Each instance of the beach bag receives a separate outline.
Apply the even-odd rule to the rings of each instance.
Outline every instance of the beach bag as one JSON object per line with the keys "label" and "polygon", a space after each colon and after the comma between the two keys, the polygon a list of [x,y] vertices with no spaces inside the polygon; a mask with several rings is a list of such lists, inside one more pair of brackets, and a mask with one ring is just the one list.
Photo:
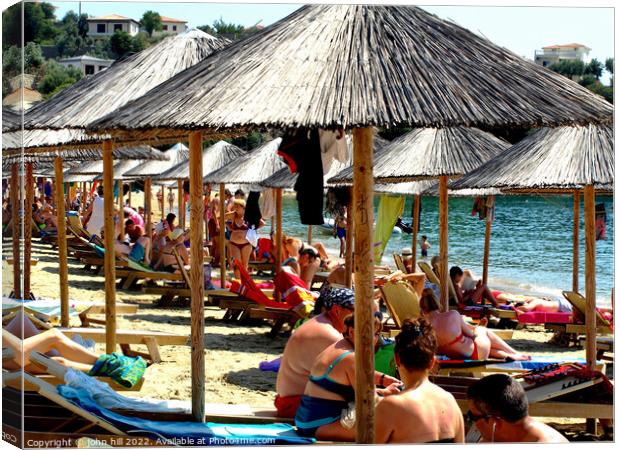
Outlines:
{"label": "beach bag", "polygon": [[254,248],[258,246],[258,236],[257,232],[254,227],[253,225],[251,228],[247,230],[246,237],[248,241]]}

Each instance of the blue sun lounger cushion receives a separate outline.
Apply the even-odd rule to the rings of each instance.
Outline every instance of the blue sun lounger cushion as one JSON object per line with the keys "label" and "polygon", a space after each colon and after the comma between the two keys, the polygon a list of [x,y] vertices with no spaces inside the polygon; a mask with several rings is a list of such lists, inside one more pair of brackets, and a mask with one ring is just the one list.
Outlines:
{"label": "blue sun lounger cushion", "polygon": [[125,416],[99,406],[85,389],[59,385],[57,387],[59,394],[69,401],[92,414],[112,424],[121,430],[131,435],[145,436],[169,445],[203,446],[210,445],[297,445],[314,443],[316,439],[297,436],[292,426],[287,424],[234,424],[162,421],[154,421]]}

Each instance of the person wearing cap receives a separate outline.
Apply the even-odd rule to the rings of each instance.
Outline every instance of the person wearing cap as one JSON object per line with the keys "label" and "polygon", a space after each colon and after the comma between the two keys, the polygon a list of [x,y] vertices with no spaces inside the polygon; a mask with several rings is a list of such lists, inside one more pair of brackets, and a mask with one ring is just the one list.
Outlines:
{"label": "person wearing cap", "polygon": [[[315,311],[322,311],[297,328],[287,342],[281,361],[276,384],[277,395],[274,403],[278,411],[278,416],[290,418],[294,417],[305,388],[311,368],[318,355],[329,346],[342,339],[342,333],[345,329],[344,318],[354,311],[355,297],[354,292],[350,289],[344,288],[325,288],[316,302]],[[375,301],[373,304],[375,312],[380,311]]]}
{"label": "person wearing cap", "polygon": [[401,252],[403,263],[409,273],[414,272],[414,270],[412,266],[413,257],[412,256],[412,249],[408,247],[404,247]]}
{"label": "person wearing cap", "polygon": [[530,417],[528,401],[522,385],[515,379],[505,374],[493,374],[478,380],[468,388],[467,396],[469,407],[466,418],[476,426],[485,442],[525,442],[548,443],[564,443],[568,441],[563,435],[549,426]]}

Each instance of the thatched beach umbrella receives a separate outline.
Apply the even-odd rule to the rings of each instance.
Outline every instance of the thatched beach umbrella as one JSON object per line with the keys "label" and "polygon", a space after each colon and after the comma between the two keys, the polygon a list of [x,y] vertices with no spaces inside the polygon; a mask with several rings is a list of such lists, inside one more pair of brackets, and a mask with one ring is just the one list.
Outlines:
{"label": "thatched beach umbrella", "polygon": [[[302,8],[251,37],[236,43],[162,84],[144,96],[95,124],[98,131],[109,130],[119,137],[190,135],[199,140],[202,130],[259,126],[272,127],[341,127],[353,130],[354,150],[354,192],[356,232],[356,371],[357,443],[374,442],[374,386],[372,320],[373,277],[371,260],[372,196],[372,125],[389,126],[401,123],[417,127],[442,126],[529,126],[610,121],[613,108],[603,100],[565,77],[523,59],[462,28],[414,7],[355,5],[309,5]],[[202,301],[202,294],[196,277],[195,295]]]}
{"label": "thatched beach umbrella", "polygon": [[[215,38],[198,30],[191,30],[185,33],[169,37],[141,52],[115,63],[109,68],[91,77],[86,78],[32,109],[27,116],[28,128],[49,129],[83,128],[90,122],[110,112],[145,93],[150,89],[226,46],[229,41]],[[104,258],[106,306],[106,352],[110,353],[116,350],[115,278],[114,253],[108,250]],[[102,142],[104,166],[104,184],[107,198],[112,198],[112,141],[108,139]],[[111,202],[104,202],[105,215],[105,248],[113,248],[113,211]],[[193,388],[193,392],[198,400],[193,405],[193,415],[204,418],[204,393],[203,384],[197,382]],[[203,370],[204,361],[201,350],[200,355],[193,363],[193,371]],[[66,258],[66,248],[64,244],[59,247],[61,274]],[[203,349],[201,334],[191,338],[197,349]],[[68,295],[65,287],[61,292],[61,304],[68,303]],[[202,253],[198,255],[198,250],[192,250],[202,271]],[[203,316],[202,301],[196,305],[196,316]],[[64,240],[65,232],[63,223],[59,232],[59,241]],[[58,175],[62,175],[62,160],[59,159]],[[151,210],[144,210],[148,218]],[[61,286],[66,286],[66,282],[61,281]]]}
{"label": "thatched beach umbrella", "polygon": [[16,129],[21,128],[22,120],[21,114],[16,112],[11,109],[6,107],[2,107],[2,126],[3,132],[12,129]]}
{"label": "thatched beach umbrella", "polygon": [[[586,298],[586,357],[589,367],[594,368],[596,363],[596,312],[595,243],[596,239],[595,220],[595,191],[609,192],[613,190],[614,174],[614,158],[613,129],[611,125],[590,125],[586,126],[562,127],[553,129],[545,128],[531,135],[452,184],[453,189],[494,187],[506,192],[527,193],[573,193],[575,200],[575,213],[574,234],[578,236],[573,241],[575,255],[578,255],[579,192],[583,189],[584,195],[585,248]],[[575,256],[573,274],[578,268],[577,260]]]}
{"label": "thatched beach umbrella", "polygon": [[[490,134],[475,128],[453,127],[449,128],[426,128],[416,129],[394,140],[381,151],[377,153],[374,163],[374,180],[379,183],[397,183],[429,179],[439,179],[440,206],[440,257],[441,301],[444,311],[448,309],[449,280],[448,265],[448,195],[447,186],[448,178],[458,177],[474,169],[508,147],[509,143]],[[329,181],[335,183],[353,181],[353,169],[348,167]],[[414,213],[417,208],[418,204],[414,204]]]}
{"label": "thatched beach umbrella", "polygon": [[[225,184],[233,184],[253,186],[260,185],[264,180],[280,170],[287,167],[277,153],[283,138],[277,138],[263,144],[256,148],[234,159],[219,169],[208,174],[202,178],[202,183],[208,183],[219,184],[220,216],[220,234],[219,238],[220,250],[220,281],[225,287],[226,274],[225,241],[224,235],[225,229]],[[282,241],[281,227],[282,192],[279,188],[276,192],[276,242]],[[276,268],[281,258],[281,245],[276,245]]]}

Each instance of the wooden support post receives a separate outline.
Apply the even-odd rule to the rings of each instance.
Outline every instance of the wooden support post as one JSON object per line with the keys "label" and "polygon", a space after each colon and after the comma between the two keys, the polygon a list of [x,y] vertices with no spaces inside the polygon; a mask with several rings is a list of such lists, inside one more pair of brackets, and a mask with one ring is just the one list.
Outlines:
{"label": "wooden support post", "polygon": [[118,180],[119,190],[119,200],[118,198],[119,204],[118,203],[119,208],[119,212],[121,218],[122,217],[124,204],[123,201],[123,196],[124,182],[123,184],[122,180]]}
{"label": "wooden support post", "polygon": [[[160,206],[160,210],[161,220],[163,220],[164,219],[166,215],[165,210],[165,201],[166,203],[165,194],[165,190],[163,186],[163,184],[160,189],[161,197],[161,203],[157,205]],[[170,210],[169,212],[171,213],[174,211]]]}
{"label": "wooden support post", "polygon": [[585,233],[585,279],[586,315],[585,319],[586,329],[586,359],[588,367],[594,371],[596,364],[596,279],[595,275],[596,269],[596,252],[595,204],[594,186],[589,185],[584,188],[584,211]]}
{"label": "wooden support post", "polygon": [[355,224],[353,211],[354,207],[354,193],[352,188],[350,191],[349,202],[347,206],[347,225],[346,236],[345,259],[345,285],[349,288],[351,288],[353,283],[353,279],[352,275],[354,270],[353,263],[353,251],[355,228]]}
{"label": "wooden support post", "polygon": [[309,244],[312,244],[313,231],[313,227],[312,225],[308,225],[308,232],[307,239]]}
{"label": "wooden support post", "polygon": [[110,139],[103,141],[103,175],[104,199],[104,245],[105,249],[104,262],[105,284],[105,309],[106,331],[106,353],[109,354],[116,351],[116,289],[115,258],[114,245],[115,241],[114,210],[114,197],[113,189],[114,185],[113,162],[113,143]]}
{"label": "wooden support post", "polygon": [[579,190],[574,190],[573,195],[573,265],[572,292],[579,292],[579,241],[580,219],[580,194]]}
{"label": "wooden support post", "polygon": [[31,272],[32,238],[32,205],[34,201],[34,189],[33,166],[31,162],[25,164],[26,175],[25,176],[25,197],[24,237],[24,275],[23,279],[24,291],[23,297],[27,299],[31,297]]}
{"label": "wooden support post", "polygon": [[151,177],[146,177],[144,184],[144,210],[145,230],[146,234],[150,239],[152,236],[152,182]]}
{"label": "wooden support post", "polygon": [[412,265],[411,272],[417,272],[417,244],[419,223],[420,201],[420,195],[414,195],[412,209]]}
{"label": "wooden support post", "polygon": [[372,305],[374,296],[374,271],[372,241],[373,233],[373,195],[374,183],[372,170],[373,158],[373,128],[357,128],[353,130],[353,184],[355,204],[354,212],[356,233],[355,240],[355,335],[355,370],[356,444],[370,444],[374,442],[375,383],[374,378],[374,345],[373,338],[375,330]]}
{"label": "wooden support post", "polygon": [[221,182],[219,189],[219,198],[220,202],[219,215],[219,235],[220,257],[221,289],[226,289],[225,285],[226,281],[226,269],[227,257],[226,250],[225,227],[225,215],[226,211],[225,196],[225,184]]}
{"label": "wooden support post", "polygon": [[80,194],[80,207],[79,209],[80,217],[82,216],[85,210],[85,205],[87,200],[87,196],[86,183],[85,181],[81,183]]}
{"label": "wooden support post", "polygon": [[439,176],[440,216],[440,270],[441,292],[441,299],[440,303],[443,311],[447,311],[449,306],[449,287],[448,283],[450,282],[448,268],[448,191],[447,186],[448,180],[448,176]]}
{"label": "wooden support post", "polygon": [[204,349],[204,255],[203,228],[204,204],[202,200],[203,189],[202,150],[202,132],[193,130],[189,135],[190,193],[190,255],[191,265],[190,269],[191,293],[191,364],[192,386],[192,417],[198,422],[205,422],[205,372]]}
{"label": "wooden support post", "polygon": [[132,188],[132,184],[131,180],[128,184],[128,203],[131,208],[131,196]]}
{"label": "wooden support post", "polygon": [[[275,251],[275,271],[279,273],[282,263],[282,249],[283,245],[282,222],[282,195],[283,189],[279,188],[275,190],[276,196],[276,218]],[[280,301],[280,293],[276,289],[274,292],[276,301]]]}
{"label": "wooden support post", "polygon": [[[489,261],[490,241],[492,222],[492,216],[491,209],[487,208],[486,220],[485,231],[484,252],[483,257],[483,272],[482,279],[485,286],[488,282],[488,269]],[[490,200],[487,201],[494,202],[494,196],[490,196]]]}
{"label": "wooden support post", "polygon": [[[185,228],[185,214],[183,190],[183,180],[177,180],[178,196],[178,223],[181,228]],[[162,197],[163,200],[163,194]]]}
{"label": "wooden support post", "polygon": [[21,235],[20,212],[19,169],[19,163],[14,163],[11,167],[11,176],[10,195],[12,218],[12,227],[11,234],[12,238],[13,276],[13,290],[14,298],[22,299],[21,280],[21,262],[20,239]]}
{"label": "wooden support post", "polygon": [[55,181],[54,185],[56,189],[57,207],[57,236],[59,259],[59,280],[61,313],[61,326],[65,327],[69,327],[69,303],[68,280],[68,260],[66,234],[66,218],[64,201],[62,201],[63,195],[63,161],[61,157],[56,157],[54,166],[55,168]]}

